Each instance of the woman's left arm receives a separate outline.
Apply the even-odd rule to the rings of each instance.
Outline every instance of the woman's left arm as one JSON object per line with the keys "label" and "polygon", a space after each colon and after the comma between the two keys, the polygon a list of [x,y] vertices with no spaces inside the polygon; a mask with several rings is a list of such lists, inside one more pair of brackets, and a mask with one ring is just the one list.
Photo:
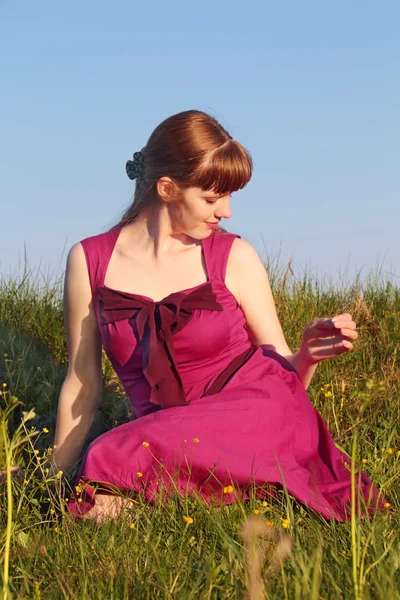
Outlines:
{"label": "woman's left arm", "polygon": [[237,237],[232,246],[228,261],[226,277],[226,284],[228,288],[235,292],[235,296],[244,314],[250,341],[256,345],[267,345],[286,359],[292,365],[305,388],[309,385],[319,362],[350,350],[353,348],[351,341],[357,339],[356,325],[348,313],[330,318],[315,319],[304,329],[301,347],[294,355],[290,350],[285,339],[283,331],[277,315],[276,308],[266,269],[257,253],[251,244]]}

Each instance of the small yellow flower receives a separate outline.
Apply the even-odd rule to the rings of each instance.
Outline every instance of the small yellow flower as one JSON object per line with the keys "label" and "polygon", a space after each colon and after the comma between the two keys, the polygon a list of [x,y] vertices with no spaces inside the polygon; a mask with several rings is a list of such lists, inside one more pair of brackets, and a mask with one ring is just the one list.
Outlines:
{"label": "small yellow flower", "polygon": [[52,516],[55,512],[55,510],[54,509],[50,509],[50,514],[52,514]]}
{"label": "small yellow flower", "polygon": [[362,535],[360,539],[361,543],[365,543],[366,542],[366,538],[363,536]]}
{"label": "small yellow flower", "polygon": [[143,475],[141,472],[137,472],[137,475],[140,479]]}
{"label": "small yellow flower", "polygon": [[55,527],[54,530],[57,534],[59,532],[59,528],[57,527]]}
{"label": "small yellow flower", "polygon": [[56,447],[57,449],[57,445],[53,445],[54,450]]}
{"label": "small yellow flower", "polygon": [[75,491],[78,493],[81,493],[82,491],[82,487],[80,485],[76,485],[75,487]]}
{"label": "small yellow flower", "polygon": [[257,515],[261,512],[257,509],[254,509],[253,512],[256,516]]}
{"label": "small yellow flower", "polygon": [[188,524],[192,524],[193,522],[193,518],[189,516],[183,516],[183,520]]}
{"label": "small yellow flower", "polygon": [[363,458],[362,461],[363,464],[365,464],[369,461],[365,458]]}
{"label": "small yellow flower", "polygon": [[82,498],[78,498],[78,502],[82,502],[83,501]]}
{"label": "small yellow flower", "polygon": [[262,503],[263,508],[264,507],[267,507],[268,505],[267,501],[264,500]]}
{"label": "small yellow flower", "polygon": [[194,439],[193,437],[193,442],[196,443],[198,443],[200,441],[196,436]]}
{"label": "small yellow flower", "polygon": [[223,492],[226,493],[232,493],[233,491],[233,487],[230,485],[223,487]]}
{"label": "small yellow flower", "polygon": [[62,477],[63,471],[61,470],[57,472],[56,477],[59,479]]}
{"label": "small yellow flower", "polygon": [[273,522],[269,520],[265,522],[268,527],[272,527],[273,526]]}
{"label": "small yellow flower", "polygon": [[29,484],[28,483],[27,479],[26,481],[25,479],[23,483],[25,484],[23,485],[25,485]]}
{"label": "small yellow flower", "polygon": [[324,392],[326,390],[324,389],[326,388],[322,387],[319,389]]}
{"label": "small yellow flower", "polygon": [[325,397],[328,398],[332,397],[332,393],[331,391],[327,391],[325,394]]}
{"label": "small yellow flower", "polygon": [[41,367],[39,365],[37,368],[37,371],[41,371]]}
{"label": "small yellow flower", "polygon": [[385,508],[388,508],[392,505],[388,502],[386,502],[384,505]]}
{"label": "small yellow flower", "polygon": [[39,450],[37,449],[35,449],[34,452],[37,456],[39,454]]}
{"label": "small yellow flower", "polygon": [[283,519],[282,517],[281,521],[283,528],[287,529],[290,525],[290,521],[287,519]]}
{"label": "small yellow flower", "polygon": [[45,427],[41,430],[45,433],[49,433],[49,430]]}
{"label": "small yellow flower", "polygon": [[330,387],[330,385],[331,384],[327,383],[323,385],[325,386],[324,387],[325,389]]}
{"label": "small yellow flower", "polygon": [[145,441],[141,443],[143,444],[142,445],[146,447],[150,446],[149,445],[149,443]]}
{"label": "small yellow flower", "polygon": [[7,384],[4,382],[2,385],[4,388],[7,387]]}
{"label": "small yellow flower", "polygon": [[70,498],[65,498],[65,503],[68,503],[69,499]]}
{"label": "small yellow flower", "polygon": [[8,357],[8,353],[4,353],[4,357],[7,358]]}
{"label": "small yellow flower", "polygon": [[392,454],[393,452],[393,450],[390,446],[387,450],[388,455],[389,454]]}
{"label": "small yellow flower", "polygon": [[136,526],[134,525],[136,524],[132,523],[128,526],[132,529]]}

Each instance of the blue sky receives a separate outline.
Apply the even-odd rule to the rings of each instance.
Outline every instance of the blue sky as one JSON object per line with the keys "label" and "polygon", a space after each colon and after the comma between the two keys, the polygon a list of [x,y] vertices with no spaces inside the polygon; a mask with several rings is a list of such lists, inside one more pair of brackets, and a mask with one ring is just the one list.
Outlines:
{"label": "blue sky", "polygon": [[232,197],[233,216],[224,226],[248,239],[263,256],[280,254],[283,264],[293,257],[295,274],[301,276],[303,272],[326,273],[335,280],[348,269],[350,279],[356,268],[366,274],[380,265],[386,277],[400,277],[399,207],[400,177],[400,47],[399,30],[400,4],[396,1],[267,1],[159,2],[95,1],[59,3],[1,0],[0,5],[0,66],[2,90],[0,97],[0,190],[2,221],[0,240],[0,274],[16,270],[25,250],[31,267],[64,269],[67,249],[82,238],[99,233],[114,223],[132,199],[132,183],[125,174],[125,161],[145,144],[153,129],[165,118],[180,111],[195,108],[211,113],[251,152],[256,167],[250,184]]}

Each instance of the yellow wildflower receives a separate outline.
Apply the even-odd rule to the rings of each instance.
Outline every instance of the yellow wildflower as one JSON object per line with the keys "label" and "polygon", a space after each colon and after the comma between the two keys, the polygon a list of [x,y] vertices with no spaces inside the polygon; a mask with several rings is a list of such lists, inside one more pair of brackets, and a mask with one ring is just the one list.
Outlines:
{"label": "yellow wildflower", "polygon": [[82,498],[78,498],[78,502],[82,502],[83,501]]}
{"label": "yellow wildflower", "polygon": [[57,527],[55,527],[54,530],[57,534],[59,532],[59,528]]}
{"label": "yellow wildflower", "polygon": [[261,512],[257,509],[254,509],[253,512],[256,516],[257,515]]}
{"label": "yellow wildflower", "polygon": [[263,508],[264,507],[267,507],[268,505],[267,501],[264,500],[262,503]]}
{"label": "yellow wildflower", "polygon": [[196,443],[198,443],[200,441],[196,436],[194,439],[193,437],[193,442]]}
{"label": "yellow wildflower", "polygon": [[7,387],[7,384],[4,382],[2,385],[4,388]]}
{"label": "yellow wildflower", "polygon": [[326,390],[324,389],[326,388],[322,387],[319,389],[324,392]]}
{"label": "yellow wildflower", "polygon": [[56,447],[57,449],[57,445],[53,445],[54,450]]}
{"label": "yellow wildflower", "polygon": [[55,510],[54,509],[50,509],[50,514],[52,514],[52,516],[55,512]]}
{"label": "yellow wildflower", "polygon": [[4,357],[7,358],[8,357],[8,353],[4,353]]}
{"label": "yellow wildflower", "polygon": [[34,452],[36,455],[39,454],[39,450],[37,449],[35,449]]}
{"label": "yellow wildflower", "polygon": [[29,484],[28,483],[27,479],[26,481],[25,479],[23,483],[25,484],[23,485],[25,485]]}
{"label": "yellow wildflower", "polygon": [[387,450],[388,455],[389,454],[392,454],[393,452],[393,450],[390,446]]}
{"label": "yellow wildflower", "polygon": [[76,485],[75,487],[75,491],[78,493],[81,493],[82,491],[82,487],[80,485]]}
{"label": "yellow wildflower", "polygon": [[230,485],[223,487],[223,492],[226,493],[232,493],[233,491],[233,487]]}
{"label": "yellow wildflower", "polygon": [[365,458],[363,458],[362,461],[363,464],[365,464],[369,461]]}
{"label": "yellow wildflower", "polygon": [[140,479],[143,475],[141,472],[137,472],[137,475]]}
{"label": "yellow wildflower", "polygon": [[59,480],[60,479],[63,473],[63,471],[61,470],[57,472],[56,476]]}
{"label": "yellow wildflower", "polygon": [[150,446],[149,445],[149,443],[145,441],[141,443],[143,444],[142,445],[146,447]]}
{"label": "yellow wildflower", "polygon": [[189,516],[183,516],[183,520],[188,524],[192,524],[193,522],[193,518]]}
{"label": "yellow wildflower", "polygon": [[325,397],[328,398],[332,397],[332,393],[331,391],[327,391],[325,394]]}
{"label": "yellow wildflower", "polygon": [[392,505],[388,502],[386,502],[384,505],[385,508],[388,508]]}
{"label": "yellow wildflower", "polygon": [[365,543],[366,542],[366,538],[363,536],[362,535],[360,539],[361,543]]}
{"label": "yellow wildflower", "polygon": [[45,433],[49,433],[49,430],[45,427],[41,430]]}
{"label": "yellow wildflower", "polygon": [[329,385],[331,384],[328,383],[324,384],[324,386],[325,390],[327,388],[331,386]]}
{"label": "yellow wildflower", "polygon": [[290,521],[288,519],[284,519],[282,518],[281,521],[282,525],[286,530],[290,525]]}
{"label": "yellow wildflower", "polygon": [[132,529],[136,526],[134,525],[136,524],[132,523],[128,526]]}
{"label": "yellow wildflower", "polygon": [[268,527],[272,527],[273,526],[273,522],[269,520],[265,522]]}

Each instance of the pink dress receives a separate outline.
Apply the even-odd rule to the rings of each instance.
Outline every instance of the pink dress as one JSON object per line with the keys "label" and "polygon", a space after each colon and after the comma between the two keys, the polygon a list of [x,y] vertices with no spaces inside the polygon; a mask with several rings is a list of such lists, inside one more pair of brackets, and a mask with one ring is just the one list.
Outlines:
{"label": "pink dress", "polygon": [[[95,504],[95,493],[89,482],[100,482],[106,488],[142,493],[151,504],[160,490],[165,494],[197,492],[208,504],[213,498],[217,504],[248,499],[252,486],[259,498],[284,485],[292,496],[327,518],[348,519],[351,494],[349,465],[351,460],[337,448],[321,416],[312,405],[304,387],[288,361],[265,345],[251,346],[246,330],[244,314],[224,282],[228,256],[236,234],[215,231],[201,243],[209,279],[206,283],[171,295],[157,303],[145,296],[113,290],[104,285],[105,273],[120,231],[117,229],[82,240],[89,273],[96,316],[105,350],[130,399],[136,419],[104,433],[93,441],[86,451],[76,483],[83,485],[83,491],[70,498],[68,509],[77,520]],[[384,501],[367,476],[360,472],[358,483],[361,495],[371,511],[382,508]]]}

